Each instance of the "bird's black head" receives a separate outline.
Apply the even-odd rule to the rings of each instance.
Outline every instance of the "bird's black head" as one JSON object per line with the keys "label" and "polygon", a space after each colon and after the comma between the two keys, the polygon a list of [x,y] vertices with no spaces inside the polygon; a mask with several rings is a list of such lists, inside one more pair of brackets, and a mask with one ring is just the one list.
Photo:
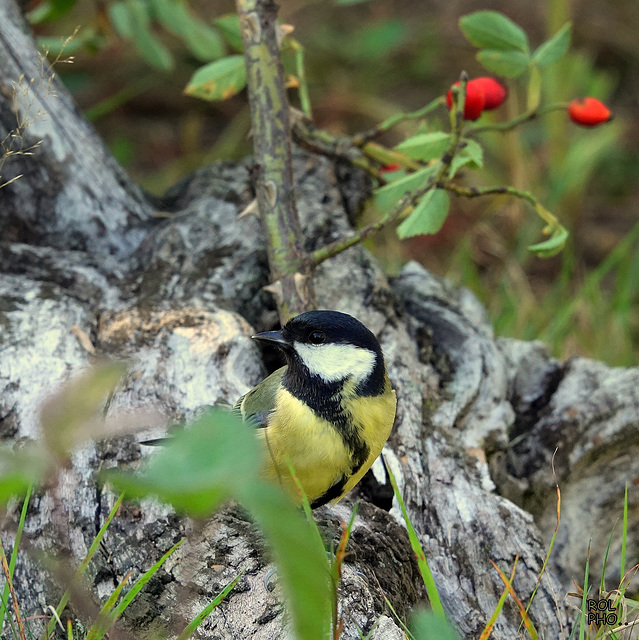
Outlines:
{"label": "bird's black head", "polygon": [[327,310],[316,310],[304,313],[290,320],[281,331],[267,332],[253,336],[257,339],[274,342],[284,351],[291,375],[303,381],[307,379],[311,382],[334,384],[351,378],[358,384],[358,392],[364,395],[378,395],[383,387],[385,378],[384,362],[381,348],[374,334],[360,322],[351,316],[343,313]]}
{"label": "bird's black head", "polygon": [[349,345],[375,352],[381,351],[379,343],[373,333],[354,317],[344,313],[328,310],[314,310],[299,315],[288,322],[282,330],[282,335],[288,344],[296,343],[317,346],[324,344]]}

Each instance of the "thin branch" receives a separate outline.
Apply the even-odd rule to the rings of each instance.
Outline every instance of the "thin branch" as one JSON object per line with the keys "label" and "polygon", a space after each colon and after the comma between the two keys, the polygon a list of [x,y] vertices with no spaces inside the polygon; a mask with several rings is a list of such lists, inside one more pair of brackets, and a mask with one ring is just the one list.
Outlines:
{"label": "thin branch", "polygon": [[404,168],[412,170],[419,170],[423,165],[403,153],[372,142],[363,143],[360,148],[354,138],[337,135],[318,128],[309,120],[298,114],[294,119],[292,132],[295,143],[308,150],[328,157],[346,160],[352,165],[365,171],[379,180],[378,165],[398,164]]}
{"label": "thin branch", "polygon": [[463,127],[463,114],[468,77],[465,71],[460,74],[460,84],[458,89],[455,109],[451,111],[452,130],[449,147],[440,159],[438,169],[428,180],[424,186],[407,193],[398,201],[394,207],[378,220],[358,230],[346,238],[340,239],[312,253],[312,261],[316,265],[365,240],[373,234],[402,219],[417,202],[429,191],[439,185],[449,169],[457,151]]}
{"label": "thin branch", "polygon": [[502,132],[509,131],[525,123],[536,119],[541,116],[554,111],[565,111],[568,107],[568,103],[557,103],[530,111],[526,111],[507,122],[495,123],[487,125],[475,126],[468,127],[467,135],[474,135],[479,133],[495,131]]}
{"label": "thin branch", "polygon": [[443,181],[436,184],[437,188],[441,188],[456,194],[458,196],[471,198],[489,195],[509,195],[526,201],[532,205],[538,215],[548,226],[548,232],[559,230],[563,228],[556,216],[546,209],[536,197],[528,191],[518,189],[514,187],[501,185],[488,187],[464,187],[448,182]]}
{"label": "thin branch", "polygon": [[394,114],[378,125],[353,137],[354,144],[358,146],[363,146],[367,143],[379,137],[384,133],[401,123],[408,120],[422,119],[423,118],[439,107],[445,105],[445,98],[439,97],[420,109],[410,112]]}
{"label": "thin branch", "polygon": [[376,178],[377,172],[365,156],[361,149],[354,145],[352,140],[347,136],[339,136],[318,128],[312,122],[301,113],[293,111],[292,124],[292,137],[299,146],[313,152],[327,157],[345,160],[355,167],[362,169]]}
{"label": "thin branch", "polygon": [[514,187],[501,185],[486,187],[465,187],[449,182],[439,182],[436,187],[449,191],[457,196],[471,198],[492,195],[510,195],[527,201],[536,207],[538,201],[530,192],[518,189]]}

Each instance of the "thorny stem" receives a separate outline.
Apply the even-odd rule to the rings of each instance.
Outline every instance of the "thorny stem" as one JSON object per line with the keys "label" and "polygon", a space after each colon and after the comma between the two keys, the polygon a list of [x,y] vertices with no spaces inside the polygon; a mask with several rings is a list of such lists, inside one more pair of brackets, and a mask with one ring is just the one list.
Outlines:
{"label": "thorny stem", "polygon": [[244,46],[249,100],[251,109],[255,164],[255,190],[263,230],[267,240],[267,249],[272,282],[269,289],[275,296],[282,324],[291,317],[316,306],[311,276],[311,265],[303,248],[303,237],[296,204],[292,162],[290,110],[287,100],[277,32],[277,5],[271,0],[236,0]]}
{"label": "thorny stem", "polygon": [[429,191],[440,183],[449,169],[460,141],[463,127],[463,114],[468,76],[464,70],[460,76],[460,83],[455,104],[455,109],[451,111],[452,129],[449,147],[440,159],[437,172],[430,177],[424,186],[407,193],[398,201],[396,205],[381,218],[357,231],[345,238],[336,241],[312,253],[312,260],[316,265],[354,245],[359,243],[398,220],[408,213],[409,208],[413,206]]}

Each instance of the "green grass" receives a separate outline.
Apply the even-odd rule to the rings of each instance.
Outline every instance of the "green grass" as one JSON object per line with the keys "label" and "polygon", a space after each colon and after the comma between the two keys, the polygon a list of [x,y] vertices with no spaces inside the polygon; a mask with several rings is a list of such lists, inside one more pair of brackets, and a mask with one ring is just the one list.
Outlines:
{"label": "green grass", "polygon": [[410,520],[403,498],[399,489],[395,478],[388,464],[384,464],[395,495],[403,515],[412,549],[416,557],[420,573],[427,592],[431,608],[434,614],[442,620],[446,620],[446,615],[433,577],[424,552],[416,532]]}
{"label": "green grass", "polygon": [[[75,576],[75,580],[80,579],[85,572],[90,562],[101,543],[107,530],[120,507],[124,496],[123,494],[119,496],[100,529],[93,540],[85,557],[76,571]],[[41,640],[48,640],[53,632],[56,623],[69,601],[71,591],[67,590],[63,595],[58,605],[55,609],[55,615],[48,624]]]}
{"label": "green grass", "polygon": [[[626,549],[628,522],[627,517],[628,503],[627,485],[624,495],[620,559],[620,573],[621,579],[617,588],[610,590],[606,589],[606,571],[609,561],[609,555],[617,522],[613,526],[602,564],[602,573],[598,591],[590,596],[589,580],[591,565],[591,548],[589,542],[584,574],[584,579],[578,619],[572,629],[571,640],[575,638],[582,640],[621,640],[628,637],[623,628],[626,624],[631,625],[639,607],[639,603],[626,597],[626,592],[629,588],[633,578],[639,569],[639,565],[635,565],[630,571],[626,572]],[[612,601],[612,606],[616,611],[618,633],[614,631],[613,627],[607,624],[598,625],[593,623],[589,624],[587,618],[589,608],[587,602],[589,595],[591,599]]]}
{"label": "green grass", "polygon": [[[7,611],[8,602],[10,594],[10,586],[14,578],[16,562],[26,518],[27,512],[32,490],[30,486],[24,499],[17,528],[13,547],[8,565],[8,575],[7,573],[5,584],[0,602],[0,629],[4,629],[4,623]],[[2,553],[4,557],[4,551],[2,548]]]}
{"label": "green grass", "polygon": [[569,243],[561,257],[561,267],[557,277],[534,290],[522,265],[513,257],[504,257],[504,264],[496,268],[488,279],[472,258],[473,253],[469,243],[461,243],[452,259],[448,274],[456,284],[469,287],[485,305],[497,335],[527,340],[540,340],[548,346],[553,355],[561,359],[577,354],[597,359],[614,366],[634,366],[639,360],[639,223],[630,231],[597,267],[588,272],[578,267],[573,245]]}

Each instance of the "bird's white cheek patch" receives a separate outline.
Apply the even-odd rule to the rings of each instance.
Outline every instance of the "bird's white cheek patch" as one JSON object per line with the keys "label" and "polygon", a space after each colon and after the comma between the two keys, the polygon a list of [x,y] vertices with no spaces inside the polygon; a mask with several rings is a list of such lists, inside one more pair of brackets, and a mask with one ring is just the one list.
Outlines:
{"label": "bird's white cheek patch", "polygon": [[367,349],[351,345],[337,344],[311,345],[295,342],[293,346],[311,373],[321,377],[328,382],[334,382],[352,376],[358,383],[366,379],[372,373],[375,363],[376,354]]}

